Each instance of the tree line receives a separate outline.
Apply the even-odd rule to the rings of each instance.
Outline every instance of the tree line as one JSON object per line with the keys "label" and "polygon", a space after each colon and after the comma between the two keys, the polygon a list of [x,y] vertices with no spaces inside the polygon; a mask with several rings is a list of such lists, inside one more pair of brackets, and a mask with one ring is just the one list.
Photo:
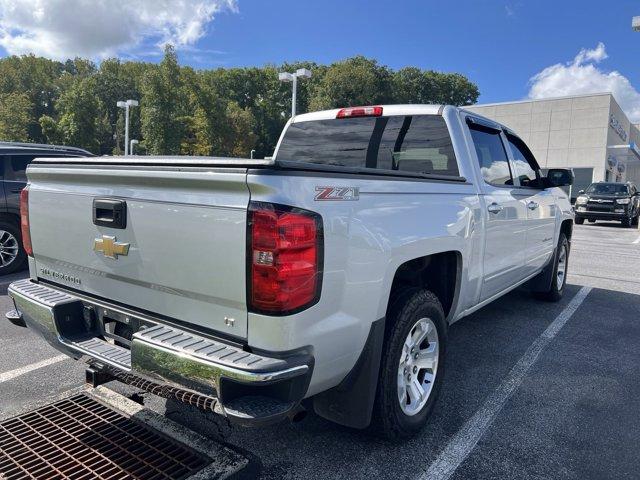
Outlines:
{"label": "tree line", "polygon": [[162,155],[206,155],[247,157],[254,148],[257,158],[271,155],[291,109],[291,85],[278,81],[278,72],[307,68],[313,72],[313,77],[298,82],[298,113],[347,106],[393,103],[428,103],[462,105],[476,103],[479,93],[477,86],[462,75],[407,67],[395,71],[371,59],[359,55],[327,66],[305,61],[274,66],[199,70],[179,64],[174,47],[167,46],[160,64],[106,58],[99,66],[88,60],[78,58],[61,62],[31,55],[8,57],[0,60],[0,140],[70,145],[84,148],[96,154],[121,154],[123,149],[124,111],[116,106],[118,100],[137,99],[141,105],[131,109],[130,137],[141,140],[136,153]]}

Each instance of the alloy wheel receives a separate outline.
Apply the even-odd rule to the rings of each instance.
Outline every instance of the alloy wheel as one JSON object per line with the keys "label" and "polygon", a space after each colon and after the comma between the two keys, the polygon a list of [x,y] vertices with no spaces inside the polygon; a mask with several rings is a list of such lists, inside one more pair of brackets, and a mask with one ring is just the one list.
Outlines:
{"label": "alloy wheel", "polygon": [[410,417],[420,412],[427,402],[432,391],[437,373],[439,354],[439,342],[437,329],[433,321],[428,318],[422,318],[414,324],[405,340],[399,364],[397,378],[397,393],[400,406],[403,412]]}
{"label": "alloy wheel", "polygon": [[561,247],[558,258],[558,262],[556,280],[557,289],[561,290],[564,284],[566,274],[567,264],[567,247],[563,244]]}
{"label": "alloy wheel", "polygon": [[0,230],[0,267],[5,267],[14,262],[18,255],[19,251],[19,243],[15,236],[9,232],[4,230]]}

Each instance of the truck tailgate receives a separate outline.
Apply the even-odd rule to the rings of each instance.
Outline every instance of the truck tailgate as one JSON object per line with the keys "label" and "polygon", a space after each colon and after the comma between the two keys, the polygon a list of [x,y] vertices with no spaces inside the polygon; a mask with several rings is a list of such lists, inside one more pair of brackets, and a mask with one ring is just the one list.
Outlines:
{"label": "truck tailgate", "polygon": [[[246,220],[249,197],[245,168],[207,168],[158,165],[60,165],[36,164],[29,167],[29,217],[37,277],[129,306],[246,339],[247,328],[245,254],[246,246]],[[94,224],[94,199],[116,200],[118,204],[126,203],[126,228],[114,228]]]}

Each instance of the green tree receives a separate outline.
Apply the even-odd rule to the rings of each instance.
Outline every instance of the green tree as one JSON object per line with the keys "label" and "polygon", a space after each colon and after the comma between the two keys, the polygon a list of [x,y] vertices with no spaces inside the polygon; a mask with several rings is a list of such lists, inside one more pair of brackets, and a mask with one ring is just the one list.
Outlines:
{"label": "green tree", "polygon": [[480,95],[476,85],[470,82],[463,75],[428,71],[423,71],[415,67],[406,67],[393,73],[392,92],[392,101],[396,103],[441,104],[466,105],[475,103]]}
{"label": "green tree", "polygon": [[41,115],[54,115],[56,102],[62,92],[62,86],[60,81],[63,70],[62,63],[31,55],[24,56],[12,56],[0,60],[0,93],[19,93],[27,95],[32,106],[28,132],[29,139],[36,142],[41,142],[45,140],[38,122]]}
{"label": "green tree", "polygon": [[9,141],[28,142],[28,133],[31,120],[31,116],[33,107],[29,98],[25,93],[8,93],[6,94],[0,94],[0,140]]}
{"label": "green tree", "polygon": [[[105,122],[109,125],[110,133],[101,144],[101,153],[121,154],[124,146],[123,136],[124,132],[124,119],[123,110],[116,106],[117,101],[131,99],[139,100],[141,96],[140,91],[141,80],[151,64],[139,62],[122,62],[117,59],[112,58],[103,60],[98,70],[95,74],[95,93],[103,104],[106,114]],[[130,134],[131,138],[141,139],[140,120],[140,108],[132,108],[130,112]]]}
{"label": "green tree", "polygon": [[249,108],[242,108],[235,102],[232,101],[228,103],[226,110],[226,127],[219,155],[248,158],[256,142],[256,136],[253,132],[254,126],[254,118]]}
{"label": "green tree", "polygon": [[107,127],[104,122],[105,116],[103,106],[94,91],[96,82],[91,78],[77,80],[70,89],[61,95],[56,107],[59,117],[54,127],[49,116],[40,117],[40,124],[47,136],[47,140],[51,142],[61,140],[66,145],[71,145],[81,147],[96,153],[100,153],[100,140],[108,134],[104,131]]}
{"label": "green tree", "polygon": [[387,103],[446,103],[460,105],[475,103],[479,95],[477,86],[460,74],[438,72],[409,67],[394,71],[372,59],[356,56],[327,66],[309,62],[298,62],[243,68],[224,68],[197,71],[188,67],[180,67],[174,49],[168,46],[161,64],[105,59],[97,66],[91,61],[80,58],[59,62],[33,56],[13,56],[0,59],[0,108],[4,113],[4,130],[13,129],[4,136],[31,141],[67,143],[86,147],[99,154],[121,153],[124,143],[124,111],[116,106],[117,100],[140,99],[140,107],[130,110],[130,136],[141,141],[136,151],[158,154],[217,155],[247,155],[254,148],[258,157],[270,155],[291,112],[291,85],[278,81],[278,72],[309,68],[314,76],[298,83],[297,113],[333,107]]}
{"label": "green tree", "polygon": [[179,118],[180,114],[180,95],[181,91],[180,72],[175,49],[169,45],[165,49],[165,55],[160,65],[147,71],[144,77],[141,88],[141,126],[145,147],[149,153],[157,155],[174,155],[180,152],[182,133],[182,123]]}
{"label": "green tree", "polygon": [[368,59],[361,55],[330,65],[324,74],[322,80],[316,87],[310,102],[310,110],[316,110],[350,106],[386,103],[391,98],[391,71],[386,67],[380,66],[376,60]]}

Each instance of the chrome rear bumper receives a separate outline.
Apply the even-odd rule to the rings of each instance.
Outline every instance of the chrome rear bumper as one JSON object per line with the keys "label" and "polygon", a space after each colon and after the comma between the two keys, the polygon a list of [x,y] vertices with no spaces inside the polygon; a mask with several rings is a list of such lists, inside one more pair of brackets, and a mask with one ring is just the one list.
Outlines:
{"label": "chrome rear bumper", "polygon": [[282,417],[297,405],[306,393],[313,363],[312,359],[299,356],[280,358],[259,355],[246,351],[239,347],[159,323],[146,326],[133,334],[130,350],[108,342],[88,325],[83,311],[87,305],[86,301],[65,291],[27,279],[14,282],[9,286],[8,293],[26,325],[40,332],[43,337],[56,348],[75,358],[82,358],[96,368],[136,375],[219,399],[226,416],[240,418],[239,422],[248,424],[266,422],[242,411],[242,397],[251,397],[253,411],[256,397],[265,396],[269,405],[280,404],[264,414],[280,412]]}

